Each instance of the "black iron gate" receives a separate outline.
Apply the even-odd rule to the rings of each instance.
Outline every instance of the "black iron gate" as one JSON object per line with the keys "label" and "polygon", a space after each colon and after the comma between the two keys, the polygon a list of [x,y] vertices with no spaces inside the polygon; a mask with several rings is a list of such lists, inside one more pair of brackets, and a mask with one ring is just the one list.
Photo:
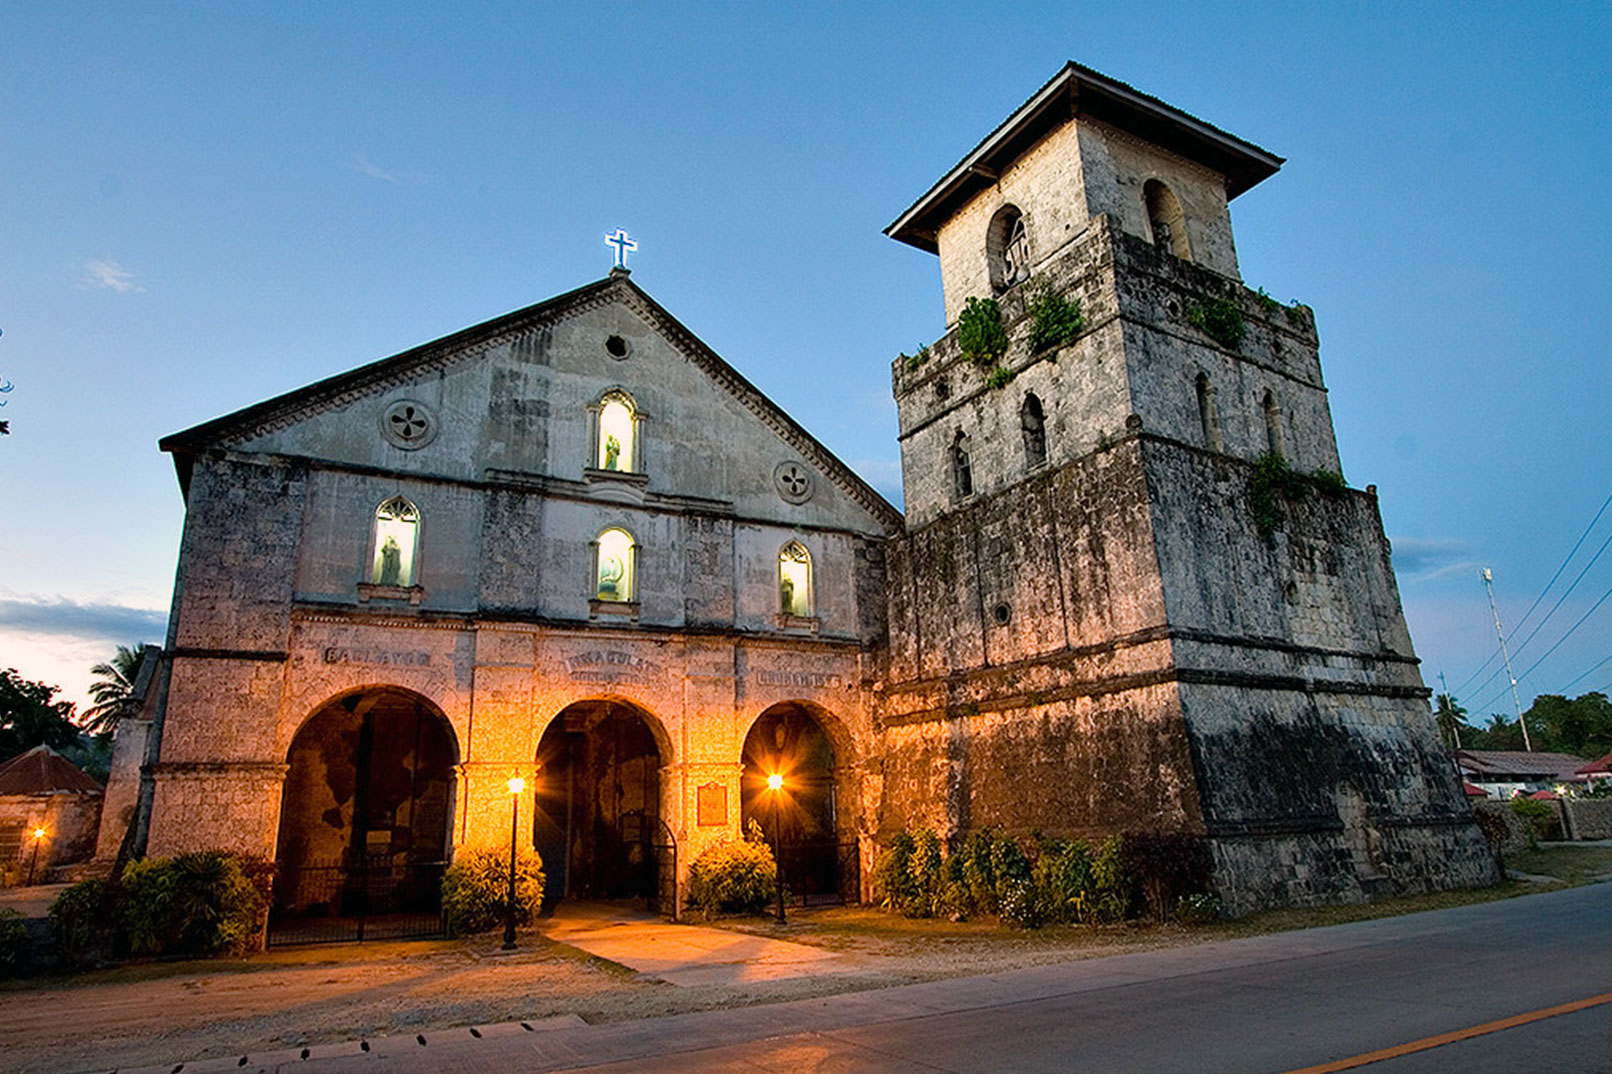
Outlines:
{"label": "black iron gate", "polygon": [[268,945],[273,946],[314,943],[433,937],[445,934],[445,924],[441,909],[441,883],[446,862],[401,860],[385,854],[284,866],[275,881],[275,897],[269,918]]}
{"label": "black iron gate", "polygon": [[676,840],[670,828],[661,818],[638,811],[622,814],[618,824],[620,839],[641,878],[643,895],[649,912],[664,914],[676,922],[680,916]]}

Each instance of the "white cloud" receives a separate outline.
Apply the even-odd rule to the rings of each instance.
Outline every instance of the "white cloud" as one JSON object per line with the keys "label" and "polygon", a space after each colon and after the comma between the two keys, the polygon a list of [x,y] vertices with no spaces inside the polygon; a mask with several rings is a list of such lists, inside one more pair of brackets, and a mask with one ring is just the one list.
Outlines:
{"label": "white cloud", "polygon": [[134,281],[132,273],[114,260],[108,259],[92,258],[85,263],[84,272],[79,281],[81,286],[90,289],[110,289],[120,293],[137,293],[144,292],[145,288]]}
{"label": "white cloud", "polygon": [[352,159],[349,163],[349,167],[363,175],[398,185],[416,185],[426,181],[426,177],[418,173],[394,172],[383,169],[373,163],[361,153],[355,153]]}

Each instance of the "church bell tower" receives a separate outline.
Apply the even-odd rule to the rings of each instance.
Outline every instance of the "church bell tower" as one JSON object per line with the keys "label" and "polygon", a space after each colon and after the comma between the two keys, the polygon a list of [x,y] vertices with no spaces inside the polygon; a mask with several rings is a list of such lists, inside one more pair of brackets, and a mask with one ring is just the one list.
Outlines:
{"label": "church bell tower", "polygon": [[1277,171],[1283,159],[1117,81],[1071,62],[886,229],[891,237],[939,256],[948,333],[893,365],[909,529],[889,550],[891,644],[880,718],[886,734],[882,828],[932,826],[952,839],[979,827],[1099,838],[1123,832],[1171,832],[1203,837],[1214,887],[1230,911],[1489,883],[1495,868],[1435,732],[1402,611],[1374,494],[1344,485],[1310,311],[1247,288],[1240,278],[1227,203]]}

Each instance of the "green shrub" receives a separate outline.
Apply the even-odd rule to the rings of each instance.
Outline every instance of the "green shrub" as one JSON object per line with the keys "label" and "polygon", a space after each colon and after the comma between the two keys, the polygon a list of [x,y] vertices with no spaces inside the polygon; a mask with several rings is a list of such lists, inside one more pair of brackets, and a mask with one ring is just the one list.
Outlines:
{"label": "green shrub", "polygon": [[1309,475],[1309,483],[1318,491],[1327,495],[1339,495],[1347,491],[1348,487],[1345,479],[1341,473],[1322,468],[1314,471]]}
{"label": "green shrub", "polygon": [[906,370],[910,372],[915,371],[928,361],[930,357],[930,351],[927,344],[920,344],[914,354],[910,356],[902,352],[899,356],[904,362]]}
{"label": "green shrub", "polygon": [[986,385],[993,389],[999,389],[1004,387],[1014,379],[1014,373],[1004,366],[996,365],[991,368],[986,376]]}
{"label": "green shrub", "polygon": [[1202,925],[1214,923],[1221,917],[1222,908],[1219,898],[1211,893],[1197,893],[1181,896],[1177,901],[1175,907],[1175,917],[1182,925]]}
{"label": "green shrub", "polygon": [[992,863],[995,873],[998,914],[1004,923],[1033,929],[1043,923],[1045,917],[1034,881],[1031,863],[1017,841],[1011,838],[996,839],[992,847]]}
{"label": "green shrub", "polygon": [[65,962],[77,966],[91,965],[114,958],[127,948],[121,941],[120,918],[121,889],[110,881],[94,879],[75,884],[62,891],[53,902],[48,912],[57,948]]}
{"label": "green shrub", "polygon": [[1120,836],[1111,836],[1096,848],[1092,863],[1092,923],[1115,923],[1129,916],[1132,900],[1132,882],[1123,859],[1122,842]]}
{"label": "green shrub", "polygon": [[0,977],[19,975],[29,969],[31,946],[26,925],[21,914],[11,907],[0,908]]}
{"label": "green shrub", "polygon": [[1080,333],[1085,324],[1078,300],[1067,299],[1048,287],[1042,287],[1032,298],[1029,304],[1029,312],[1032,319],[1030,350],[1035,353],[1073,341]]}
{"label": "green shrub", "polygon": [[[509,850],[489,846],[464,849],[456,853],[442,880],[442,909],[451,935],[464,935],[490,931],[503,926],[506,918],[510,872]],[[521,846],[516,854],[514,916],[517,925],[525,925],[534,920],[541,906],[545,883],[541,857],[531,846]]]}
{"label": "green shrub", "polygon": [[778,876],[776,864],[770,848],[762,842],[748,839],[738,842],[726,840],[708,846],[689,867],[688,901],[709,917],[717,913],[760,913],[777,894]]}
{"label": "green shrub", "polygon": [[130,863],[122,873],[122,924],[130,952],[137,955],[181,954],[185,955],[240,954],[255,949],[261,940],[266,899],[241,858],[220,852],[198,852],[167,859],[147,859]]}
{"label": "green shrub", "polygon": [[1186,318],[1189,323],[1203,331],[1222,346],[1228,349],[1236,349],[1246,335],[1246,325],[1238,305],[1231,300],[1216,298],[1207,298],[1191,305],[1186,309]]}
{"label": "green shrub", "polygon": [[1036,885],[1040,892],[1047,917],[1054,922],[1088,922],[1094,917],[1095,895],[1092,873],[1092,851],[1085,840],[1042,840],[1041,852],[1035,864],[1034,873]]}
{"label": "green shrub", "polygon": [[931,917],[939,910],[941,888],[944,882],[944,862],[938,837],[932,829],[923,829],[916,838],[908,863],[909,883],[906,888],[906,900],[899,908],[907,917]]}
{"label": "green shrub", "polygon": [[963,881],[967,888],[970,904],[975,912],[995,915],[998,911],[996,891],[996,874],[994,864],[994,847],[995,837],[989,828],[976,831],[969,838],[962,865]]}
{"label": "green shrub", "polygon": [[1135,883],[1155,919],[1164,921],[1183,896],[1204,891],[1208,887],[1210,867],[1208,845],[1202,836],[1184,832],[1131,832],[1122,837],[1121,856],[1125,870]]}
{"label": "green shrub", "polygon": [[1559,816],[1550,802],[1518,796],[1511,799],[1509,805],[1512,811],[1527,820],[1533,835],[1536,839],[1549,841],[1562,839],[1562,831]]}
{"label": "green shrub", "polygon": [[1009,339],[1002,324],[1000,307],[995,299],[969,297],[959,318],[958,327],[958,343],[960,352],[965,358],[982,365],[995,366],[1006,351]]}
{"label": "green shrub", "polygon": [[879,904],[882,908],[899,912],[912,898],[912,853],[917,844],[908,832],[897,832],[895,837],[879,856],[878,864],[873,867],[873,886],[879,897]]}

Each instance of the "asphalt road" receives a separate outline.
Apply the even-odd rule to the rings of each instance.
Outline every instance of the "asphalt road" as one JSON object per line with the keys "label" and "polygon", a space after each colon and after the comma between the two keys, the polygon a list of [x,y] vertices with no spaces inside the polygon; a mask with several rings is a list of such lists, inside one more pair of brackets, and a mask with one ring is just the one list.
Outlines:
{"label": "asphalt road", "polygon": [[[634,1074],[816,1073],[1129,1072],[1211,1074],[1365,1069],[1375,1074],[1422,1072],[1612,1072],[1612,883],[1407,917],[789,1003],[548,1032],[489,1026],[474,1040],[465,1029],[428,1035],[426,1042],[392,1040],[368,1053],[322,1049],[307,1060],[263,1057],[244,1068],[327,1074],[338,1072],[496,1070],[501,1074],[573,1070]],[[1409,1046],[1413,1050],[1365,1064],[1361,1057]],[[186,1074],[202,1074],[214,1064],[186,1065]]]}

